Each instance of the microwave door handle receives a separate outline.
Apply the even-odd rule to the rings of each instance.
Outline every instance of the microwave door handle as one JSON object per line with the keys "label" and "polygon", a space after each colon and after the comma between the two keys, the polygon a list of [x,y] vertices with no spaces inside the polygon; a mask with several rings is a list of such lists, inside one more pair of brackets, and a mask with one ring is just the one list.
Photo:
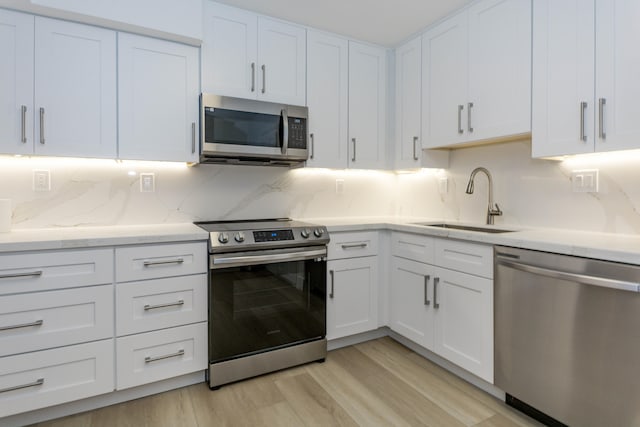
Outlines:
{"label": "microwave door handle", "polygon": [[282,109],[281,114],[283,122],[283,129],[282,142],[281,140],[282,145],[281,146],[282,154],[285,155],[287,151],[289,143],[289,131],[288,114],[286,109]]}

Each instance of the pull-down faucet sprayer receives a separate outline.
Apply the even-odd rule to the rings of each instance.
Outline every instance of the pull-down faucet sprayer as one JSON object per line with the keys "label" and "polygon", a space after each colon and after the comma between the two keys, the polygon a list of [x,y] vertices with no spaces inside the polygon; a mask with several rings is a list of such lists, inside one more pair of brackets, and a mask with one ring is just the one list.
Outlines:
{"label": "pull-down faucet sprayer", "polygon": [[500,209],[497,203],[494,204],[493,195],[493,184],[492,177],[490,173],[486,168],[482,167],[478,167],[472,171],[466,190],[466,194],[473,194],[474,190],[474,181],[475,177],[478,172],[483,172],[487,176],[488,180],[488,205],[486,223],[490,225],[494,225],[494,216],[500,216],[504,213]]}

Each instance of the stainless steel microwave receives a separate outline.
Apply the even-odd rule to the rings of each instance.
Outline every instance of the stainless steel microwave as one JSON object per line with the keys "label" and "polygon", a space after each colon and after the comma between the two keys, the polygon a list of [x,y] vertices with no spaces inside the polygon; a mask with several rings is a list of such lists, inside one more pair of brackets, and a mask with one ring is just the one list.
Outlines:
{"label": "stainless steel microwave", "polygon": [[201,163],[230,163],[290,166],[300,164],[308,159],[308,109],[304,107],[279,104],[206,94],[203,93],[200,98],[201,114]]}

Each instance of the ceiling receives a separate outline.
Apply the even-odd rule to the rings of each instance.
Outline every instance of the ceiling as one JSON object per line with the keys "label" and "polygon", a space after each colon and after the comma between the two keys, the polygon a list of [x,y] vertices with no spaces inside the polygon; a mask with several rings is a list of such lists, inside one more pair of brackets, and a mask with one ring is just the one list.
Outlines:
{"label": "ceiling", "polygon": [[360,40],[388,47],[394,47],[423,28],[467,4],[472,0],[215,0],[219,2],[323,30],[340,34]]}

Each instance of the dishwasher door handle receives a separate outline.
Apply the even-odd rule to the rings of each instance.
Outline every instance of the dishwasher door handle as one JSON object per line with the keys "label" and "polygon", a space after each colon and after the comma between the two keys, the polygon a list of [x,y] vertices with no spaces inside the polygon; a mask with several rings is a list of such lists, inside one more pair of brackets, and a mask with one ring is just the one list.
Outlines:
{"label": "dishwasher door handle", "polygon": [[577,282],[583,284],[625,291],[640,292],[640,284],[638,283],[605,278],[594,276],[560,271],[526,264],[509,260],[498,258],[496,262],[501,265],[528,273],[535,274],[558,279]]}

